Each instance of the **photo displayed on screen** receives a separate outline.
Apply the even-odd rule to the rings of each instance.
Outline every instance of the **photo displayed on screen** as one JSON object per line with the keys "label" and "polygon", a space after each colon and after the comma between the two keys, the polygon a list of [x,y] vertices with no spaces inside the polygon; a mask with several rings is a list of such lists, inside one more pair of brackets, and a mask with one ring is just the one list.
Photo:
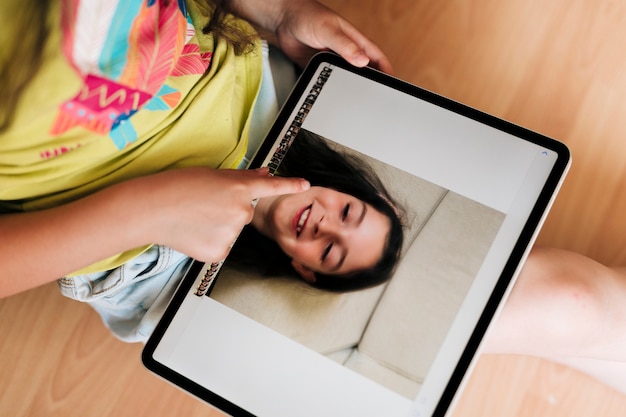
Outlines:
{"label": "photo displayed on screen", "polygon": [[[275,221],[284,223],[283,231],[298,244],[312,249],[314,258],[343,257],[376,263],[382,256],[384,246],[396,252],[388,271],[365,273],[324,274],[316,279],[301,273],[277,243],[250,226],[245,229],[222,268],[209,297],[365,376],[411,399],[415,398],[430,366],[504,218],[502,213],[398,169],[337,144],[305,129],[300,129],[275,174],[302,177],[311,181],[315,194],[283,197],[276,211],[285,216]],[[377,212],[373,205],[392,207],[388,215]],[[390,236],[392,220],[400,224],[392,231],[400,236]],[[368,219],[383,219],[383,229]],[[327,226],[335,230],[318,230]],[[352,238],[360,241],[339,241]]]}

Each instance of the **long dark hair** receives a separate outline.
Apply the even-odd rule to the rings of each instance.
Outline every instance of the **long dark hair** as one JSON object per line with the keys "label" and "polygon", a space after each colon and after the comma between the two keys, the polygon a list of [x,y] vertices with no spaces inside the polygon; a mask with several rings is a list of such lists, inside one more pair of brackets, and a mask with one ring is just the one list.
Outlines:
{"label": "long dark hair", "polygon": [[237,56],[248,52],[253,49],[255,40],[258,36],[243,30],[234,24],[234,21],[227,16],[231,13],[237,14],[231,5],[229,0],[203,0],[213,10],[208,21],[201,31],[205,34],[212,33],[215,39],[222,39],[232,45]]}
{"label": "long dark hair", "polygon": [[[312,285],[318,288],[333,291],[350,291],[374,286],[389,280],[399,260],[404,237],[402,221],[402,211],[389,194],[380,179],[362,159],[354,155],[340,152],[330,147],[324,139],[304,129],[300,129],[284,160],[278,168],[277,175],[306,178],[313,186],[320,186],[348,194],[370,205],[390,219],[390,229],[382,256],[374,267],[344,275],[330,275],[315,273],[316,280]],[[235,254],[241,244],[250,255],[248,251],[257,250],[258,257],[262,257],[264,262],[290,262],[287,257],[275,242],[262,236],[251,227],[247,227],[240,239],[244,241],[233,248]],[[241,254],[234,257],[240,258]],[[253,243],[254,249],[250,248]]]}

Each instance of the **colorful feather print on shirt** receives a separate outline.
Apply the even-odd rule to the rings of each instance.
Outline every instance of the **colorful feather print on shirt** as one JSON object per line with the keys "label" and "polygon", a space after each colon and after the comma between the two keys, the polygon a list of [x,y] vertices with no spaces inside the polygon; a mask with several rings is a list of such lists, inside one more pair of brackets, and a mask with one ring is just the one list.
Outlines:
{"label": "colorful feather print on shirt", "polygon": [[151,111],[166,111],[176,107],[181,98],[181,92],[166,84],[168,76],[203,74],[211,63],[211,52],[201,53],[197,44],[187,43],[194,34],[194,29],[188,19],[185,0],[172,1],[162,0],[71,0],[63,2],[62,22],[64,54],[76,72],[82,75],[83,84],[76,96],[61,105],[50,132],[55,136],[76,127],[80,127],[101,135],[108,135],[120,150],[137,140],[137,133],[128,119],[140,109]]}

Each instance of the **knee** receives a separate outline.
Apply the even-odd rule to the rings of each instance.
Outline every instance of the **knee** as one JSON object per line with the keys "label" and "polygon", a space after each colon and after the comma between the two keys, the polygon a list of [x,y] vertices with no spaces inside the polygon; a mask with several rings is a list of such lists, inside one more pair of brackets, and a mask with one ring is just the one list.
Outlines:
{"label": "knee", "polygon": [[491,340],[487,344],[491,351],[530,354],[542,356],[564,355],[580,349],[592,339],[602,326],[603,309],[602,290],[599,284],[599,274],[605,273],[592,261],[579,255],[559,250],[537,248],[531,253],[498,319],[493,328]]}
{"label": "knee", "polygon": [[[546,302],[553,301],[556,308],[560,310],[578,314],[587,317],[597,313],[602,309],[604,290],[612,278],[610,269],[589,258],[579,254],[565,250],[548,248],[535,248],[531,254],[520,276],[520,286],[527,286],[526,290],[538,298],[543,297],[547,298]],[[572,319],[576,318],[576,314],[573,314]]]}

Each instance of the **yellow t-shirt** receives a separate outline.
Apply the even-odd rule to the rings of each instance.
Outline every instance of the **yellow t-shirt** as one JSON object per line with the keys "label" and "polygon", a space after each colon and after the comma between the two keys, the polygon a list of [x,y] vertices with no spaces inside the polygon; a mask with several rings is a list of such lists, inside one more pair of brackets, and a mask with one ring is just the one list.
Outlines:
{"label": "yellow t-shirt", "polygon": [[[51,18],[62,23],[53,27],[44,52],[44,63],[21,96],[13,122],[9,129],[0,133],[0,213],[36,210],[61,205],[126,179],[179,167],[200,166],[235,168],[245,153],[250,115],[261,81],[261,55],[258,43],[255,50],[237,57],[228,43],[200,32],[211,12],[189,0],[186,5],[173,1],[121,1],[111,10],[93,12],[94,2],[84,4],[79,0],[52,5]],[[123,264],[147,248],[137,248],[77,272],[83,273],[107,270]],[[245,30],[254,30],[242,21],[236,21]],[[102,8],[106,8],[109,2],[101,1]]]}

